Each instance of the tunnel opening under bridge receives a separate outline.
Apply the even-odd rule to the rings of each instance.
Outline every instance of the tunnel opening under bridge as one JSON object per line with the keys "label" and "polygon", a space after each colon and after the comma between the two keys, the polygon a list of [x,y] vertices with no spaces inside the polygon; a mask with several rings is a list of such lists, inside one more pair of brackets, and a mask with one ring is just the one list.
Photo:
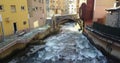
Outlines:
{"label": "tunnel opening under bridge", "polygon": [[75,23],[75,28],[76,28],[79,30],[77,31],[81,31],[83,27],[82,22],[82,20],[81,22],[78,18],[78,20],[72,19],[67,18],[69,19],[63,19],[60,21],[59,22],[57,25],[65,25],[67,23]]}

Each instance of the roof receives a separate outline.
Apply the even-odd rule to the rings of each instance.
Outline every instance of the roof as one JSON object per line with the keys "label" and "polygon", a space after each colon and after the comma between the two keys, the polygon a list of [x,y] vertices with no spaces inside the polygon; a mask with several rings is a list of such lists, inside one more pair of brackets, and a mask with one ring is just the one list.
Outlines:
{"label": "roof", "polygon": [[104,9],[107,11],[115,11],[120,10],[120,6],[116,7],[110,8],[108,9]]}

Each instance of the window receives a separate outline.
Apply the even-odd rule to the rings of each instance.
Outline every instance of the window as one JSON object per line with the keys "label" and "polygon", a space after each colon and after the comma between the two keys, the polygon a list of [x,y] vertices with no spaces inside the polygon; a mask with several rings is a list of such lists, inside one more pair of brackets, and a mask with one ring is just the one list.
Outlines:
{"label": "window", "polygon": [[42,0],[42,3],[44,3],[44,0]]}
{"label": "window", "polygon": [[41,3],[41,0],[39,0],[39,3]]}
{"label": "window", "polygon": [[31,10],[35,11],[37,9],[34,8]]}
{"label": "window", "polygon": [[16,12],[16,6],[15,5],[11,5],[11,12]]}
{"label": "window", "polygon": [[39,3],[44,3],[44,0],[39,0]]}
{"label": "window", "polygon": [[38,10],[38,7],[35,7],[36,10]]}
{"label": "window", "polygon": [[3,10],[3,6],[1,4],[0,6],[0,11],[2,11]]}
{"label": "window", "polygon": [[23,25],[26,25],[28,23],[25,21],[24,20]]}
{"label": "window", "polygon": [[41,11],[42,9],[42,7],[38,7],[40,8]]}
{"label": "window", "polygon": [[44,10],[43,8],[43,12],[44,14]]}
{"label": "window", "polygon": [[25,7],[23,6],[21,6],[21,10],[25,10]]}
{"label": "window", "polygon": [[53,0],[53,3],[55,3],[55,0]]}

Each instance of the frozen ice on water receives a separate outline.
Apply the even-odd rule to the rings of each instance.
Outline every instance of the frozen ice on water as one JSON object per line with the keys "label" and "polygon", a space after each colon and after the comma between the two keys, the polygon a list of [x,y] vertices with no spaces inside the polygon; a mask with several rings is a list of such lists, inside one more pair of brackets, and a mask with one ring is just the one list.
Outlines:
{"label": "frozen ice on water", "polygon": [[52,53],[47,52],[44,59],[47,60],[48,60],[52,59],[55,55]]}
{"label": "frozen ice on water", "polygon": [[[62,27],[63,32],[56,35],[50,37],[46,39],[45,38],[46,45],[45,43],[46,48],[45,46],[44,50],[40,51],[38,51],[38,55],[37,57],[35,56],[31,58],[31,56],[29,60],[30,61],[35,61],[32,63],[71,63],[69,62],[74,63],[107,63],[107,61],[103,54],[98,50],[91,44],[90,43],[85,36],[79,33],[75,33],[78,31],[75,32],[71,30],[74,30],[74,24],[68,23],[66,24],[64,24],[66,25]],[[27,62],[29,63],[31,62]]]}
{"label": "frozen ice on water", "polygon": [[38,57],[41,58],[44,56],[45,52],[46,51],[38,51]]}
{"label": "frozen ice on water", "polygon": [[17,63],[17,61],[18,60],[14,59],[11,61],[7,63]]}
{"label": "frozen ice on water", "polygon": [[86,57],[87,58],[95,58],[97,55],[96,51],[95,51],[91,49],[84,49],[80,51],[80,54]]}
{"label": "frozen ice on water", "polygon": [[46,46],[51,47],[56,45],[56,44],[53,40],[52,42],[48,42],[47,41]]}
{"label": "frozen ice on water", "polygon": [[[52,49],[51,54],[52,52],[57,53],[51,56],[49,56],[49,60],[51,57],[52,61],[55,61],[56,60],[55,57],[60,58],[59,54],[60,55],[63,56],[64,59],[69,60],[73,60],[71,61],[78,59],[76,60],[81,60],[81,61],[86,58],[91,58],[91,60],[92,58],[91,63],[94,63],[96,61],[97,63],[97,60],[92,60],[98,56],[102,56],[102,53],[101,53],[92,46],[91,45],[87,39],[86,37],[81,34],[73,33],[63,32],[65,33],[61,33],[57,35],[57,37],[54,36],[50,38],[49,37],[47,44],[45,44],[50,46],[46,47],[47,48],[50,50],[51,49]],[[65,30],[66,28],[66,26],[63,26],[65,27],[61,28]],[[89,62],[91,61],[86,61],[86,63]],[[50,42],[49,40],[49,38],[51,40]],[[76,53],[77,51],[78,55]],[[68,23],[67,25],[69,25]],[[69,28],[71,28],[70,26]],[[55,39],[57,40],[54,40]],[[54,43],[51,43],[52,42]],[[74,49],[76,50],[73,50]]]}
{"label": "frozen ice on water", "polygon": [[103,54],[99,51],[97,51],[98,56],[103,56]]}
{"label": "frozen ice on water", "polygon": [[77,58],[77,60],[83,60],[84,58],[80,53]]}
{"label": "frozen ice on water", "polygon": [[77,45],[80,49],[84,49],[86,47],[84,45],[77,43]]}

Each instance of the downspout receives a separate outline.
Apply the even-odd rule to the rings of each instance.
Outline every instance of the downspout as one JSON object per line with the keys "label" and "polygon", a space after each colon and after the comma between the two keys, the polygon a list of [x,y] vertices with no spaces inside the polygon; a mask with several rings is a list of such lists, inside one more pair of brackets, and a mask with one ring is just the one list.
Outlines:
{"label": "downspout", "polygon": [[118,27],[120,27],[120,20],[119,17],[120,19],[119,13],[120,15],[120,11],[118,11]]}
{"label": "downspout", "polygon": [[117,10],[118,14],[118,18],[116,23],[116,27],[119,27],[119,10]]}

